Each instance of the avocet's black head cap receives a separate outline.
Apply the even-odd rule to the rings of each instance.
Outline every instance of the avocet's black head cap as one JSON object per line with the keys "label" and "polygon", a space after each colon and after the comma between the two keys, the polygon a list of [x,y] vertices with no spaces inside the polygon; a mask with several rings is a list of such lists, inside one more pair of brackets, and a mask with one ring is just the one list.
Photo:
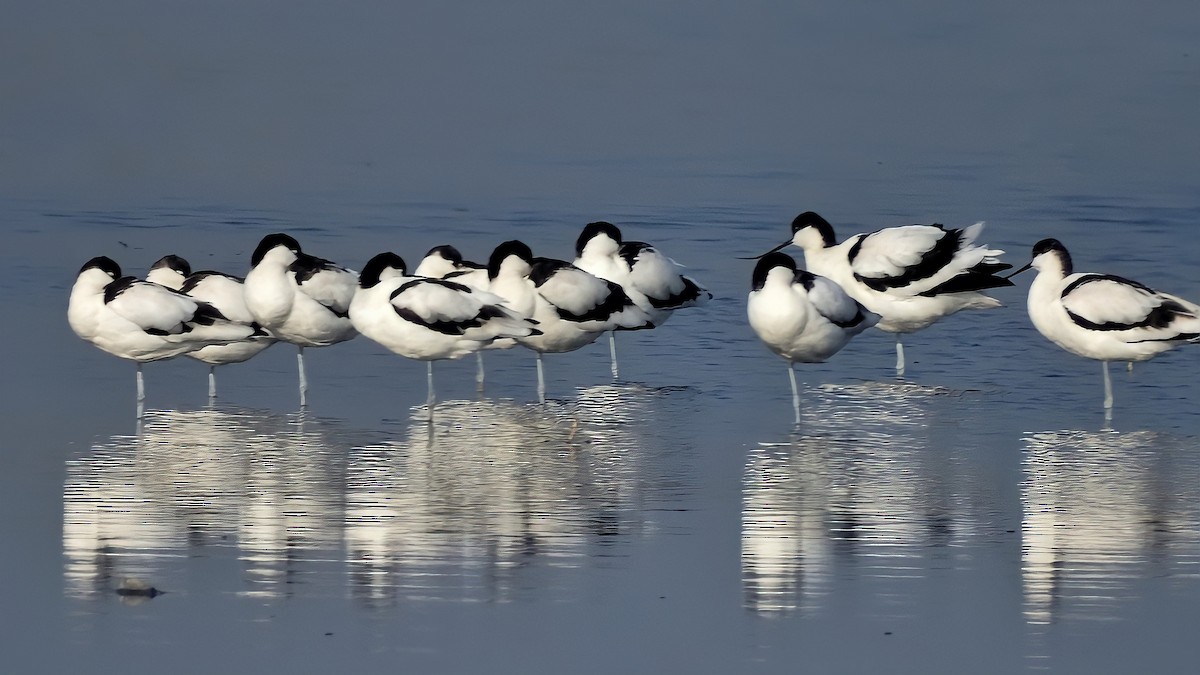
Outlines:
{"label": "avocet's black head cap", "polygon": [[161,258],[151,265],[150,269],[151,271],[162,268],[167,268],[176,272],[185,277],[191,275],[191,267],[187,260],[177,255],[170,254]]}
{"label": "avocet's black head cap", "polygon": [[91,259],[84,264],[80,270],[80,274],[89,269],[95,268],[104,272],[114,279],[121,278],[121,270],[118,264],[110,258],[103,256],[99,256]]}
{"label": "avocet's black head cap", "polygon": [[511,240],[502,243],[495,248],[489,259],[488,266],[488,271],[489,279],[494,279],[498,275],[501,264],[504,260],[510,256],[515,256],[523,260],[528,263],[532,264],[533,256],[531,249],[525,244],[518,240]]}
{"label": "avocet's black head cap", "polygon": [[1066,249],[1057,239],[1047,238],[1036,243],[1033,247],[1031,256],[1035,257],[1043,253],[1050,251],[1056,251],[1065,254],[1067,253]]}
{"label": "avocet's black head cap", "polygon": [[254,252],[251,259],[251,266],[257,265],[269,251],[278,246],[283,246],[287,248],[298,255],[302,252],[299,243],[292,237],[283,233],[275,233],[266,236],[261,240]]}
{"label": "avocet's black head cap", "polygon": [[453,245],[440,245],[432,248],[426,253],[425,258],[436,254],[456,265],[462,264],[463,258],[460,252]]}
{"label": "avocet's black head cap", "polygon": [[814,227],[821,236],[823,241],[826,246],[832,246],[836,244],[836,241],[833,229],[829,222],[817,213],[809,211],[800,214],[792,220],[791,228],[793,235],[797,232],[806,227]]}
{"label": "avocet's black head cap", "polygon": [[1042,240],[1035,244],[1032,250],[1032,257],[1035,258],[1044,253],[1051,253],[1056,254],[1059,260],[1065,274],[1070,275],[1073,270],[1073,264],[1070,255],[1064,245],[1056,239],[1050,238]]}
{"label": "avocet's black head cap", "polygon": [[392,252],[384,252],[376,255],[367,262],[360,273],[359,286],[364,289],[373,287],[380,282],[383,272],[389,269],[395,269],[402,275],[406,275],[407,271],[405,261],[398,255]]}
{"label": "avocet's black head cap", "polygon": [[593,238],[599,234],[604,234],[615,241],[619,246],[622,242],[622,238],[620,230],[614,224],[604,221],[597,221],[586,225],[577,239],[576,246],[576,257],[581,255],[586,244]]}
{"label": "avocet's black head cap", "polygon": [[795,260],[790,256],[781,252],[772,252],[766,254],[757,261],[752,277],[752,290],[761,290],[765,284],[766,278],[770,271],[778,267],[783,267],[795,274],[797,267]]}

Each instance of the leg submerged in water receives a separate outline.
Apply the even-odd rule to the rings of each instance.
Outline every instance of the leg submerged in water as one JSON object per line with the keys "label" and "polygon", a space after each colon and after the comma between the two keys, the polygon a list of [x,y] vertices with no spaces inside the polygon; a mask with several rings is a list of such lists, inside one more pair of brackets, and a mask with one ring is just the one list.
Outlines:
{"label": "leg submerged in water", "polygon": [[616,349],[615,336],[615,330],[610,332],[609,340],[611,364],[611,373],[614,380],[619,377],[619,373]]}
{"label": "leg submerged in water", "polygon": [[301,407],[306,407],[307,382],[304,361],[304,349],[301,345],[298,349],[298,354],[297,358],[299,375],[299,383],[300,403]]}
{"label": "leg submerged in water", "polygon": [[788,372],[791,385],[792,395],[792,401],[796,424],[800,424],[800,401],[793,363],[789,362],[788,365]]}

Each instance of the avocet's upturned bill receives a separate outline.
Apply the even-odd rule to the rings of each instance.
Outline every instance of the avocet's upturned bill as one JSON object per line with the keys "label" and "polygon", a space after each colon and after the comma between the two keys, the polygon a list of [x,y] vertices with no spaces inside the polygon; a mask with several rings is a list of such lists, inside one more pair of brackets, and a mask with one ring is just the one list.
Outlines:
{"label": "avocet's upturned bill", "polygon": [[350,319],[361,334],[402,356],[427,362],[428,400],[431,406],[434,399],[432,364],[433,360],[456,359],[479,350],[498,339],[523,338],[540,334],[535,321],[504,306],[499,296],[447,280],[407,276],[404,260],[390,251],[375,256],[365,265],[360,277],[359,287],[350,306]]}
{"label": "avocet's upturned bill", "polygon": [[849,296],[839,285],[828,279],[798,268],[794,260],[786,254],[773,252],[763,256],[756,265],[752,278],[752,288],[747,299],[747,315],[751,327],[768,348],[787,362],[797,424],[799,420],[799,395],[795,379],[794,364],[823,362],[839,351],[856,335],[877,324],[880,317]]}
{"label": "avocet's upturned bill", "polygon": [[301,406],[306,404],[307,383],[303,356],[304,348],[327,346],[351,339],[357,334],[347,314],[358,283],[357,273],[328,261],[304,253],[296,240],[287,234],[275,233],[263,238],[252,255],[251,266],[244,283],[246,305],[255,320],[279,339],[297,345]]}
{"label": "avocet's upturned bill", "polygon": [[[587,224],[577,239],[575,266],[598,277],[619,284],[638,307],[646,313],[655,328],[664,323],[675,310],[705,304],[713,295],[692,279],[681,274],[679,265],[648,243],[636,241],[623,241],[621,231],[611,223],[600,221]],[[610,352],[613,378],[619,376],[615,346],[615,333],[610,333]]]}
{"label": "avocet's upturned bill", "polygon": [[812,211],[799,214],[792,222],[792,237],[772,250],[777,251],[790,244],[804,249],[806,269],[814,273],[829,278],[871,311],[882,316],[877,328],[897,335],[897,373],[903,376],[905,367],[901,335],[923,329],[944,317],[965,309],[987,309],[1001,307],[1001,302],[981,292],[993,288],[1011,286],[1012,282],[997,273],[1012,267],[997,258],[1003,251],[975,243],[985,226],[981,221],[963,229],[948,229],[939,224],[899,226],[853,236],[838,244],[830,223]]}
{"label": "avocet's upturned bill", "polygon": [[137,362],[137,398],[139,405],[145,398],[141,364],[175,357],[207,346],[245,340],[256,333],[254,328],[229,321],[216,307],[155,283],[121,275],[120,267],[109,257],[96,257],[84,264],[72,289],[68,310],[68,322],[75,333],[108,353]]}
{"label": "avocet's upturned bill", "polygon": [[537,356],[539,398],[544,399],[545,387],[542,366],[542,354],[573,351],[593,342],[602,333],[619,328],[632,329],[653,327],[648,315],[640,309],[618,284],[599,278],[565,261],[533,256],[528,246],[520,241],[512,240],[500,244],[492,253],[488,265],[489,291],[502,297],[509,307],[536,320],[542,334],[518,339],[521,344],[535,351]]}
{"label": "avocet's upturned bill", "polygon": [[208,270],[194,272],[186,259],[176,255],[168,255],[155,262],[147,275],[147,280],[181,292],[196,299],[213,305],[230,321],[252,327],[257,333],[246,340],[220,345],[212,345],[187,353],[187,357],[198,360],[209,365],[209,398],[216,398],[215,368],[220,365],[245,362],[278,341],[257,324],[246,305],[242,278],[220,272]]}
{"label": "avocet's upturned bill", "polygon": [[1012,275],[1034,268],[1038,273],[1029,290],[1027,304],[1030,319],[1040,333],[1055,344],[1076,355],[1102,361],[1105,390],[1104,407],[1111,410],[1113,402],[1108,361],[1144,361],[1180,345],[1200,341],[1200,306],[1177,296],[1157,291],[1140,283],[1114,275],[1094,273],[1074,273],[1071,257],[1065,247],[1056,239],[1043,239],[1032,248],[1032,261]]}

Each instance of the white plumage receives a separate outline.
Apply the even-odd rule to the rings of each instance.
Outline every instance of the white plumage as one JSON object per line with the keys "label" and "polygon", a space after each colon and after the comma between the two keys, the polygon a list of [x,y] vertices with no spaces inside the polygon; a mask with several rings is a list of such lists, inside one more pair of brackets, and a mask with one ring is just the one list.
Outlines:
{"label": "white plumage", "polygon": [[350,306],[350,319],[359,332],[393,352],[406,357],[429,362],[429,401],[433,401],[432,360],[455,359],[480,350],[498,339],[526,337],[539,334],[536,322],[504,306],[498,296],[450,281],[407,276],[404,261],[393,253],[380,253],[368,262],[360,276],[359,287]]}
{"label": "white plumage", "polygon": [[1029,290],[1027,306],[1031,321],[1043,336],[1073,354],[1102,361],[1105,385],[1105,408],[1112,408],[1111,379],[1108,370],[1108,361],[1143,361],[1183,344],[1200,341],[1200,306],[1177,296],[1157,291],[1135,281],[1112,275],[1092,273],[1074,273],[1070,255],[1062,244],[1054,239],[1045,239],[1034,245],[1032,261],[1017,273],[1032,267],[1039,271]]}
{"label": "white plumage", "polygon": [[[460,252],[453,245],[439,245],[430,249],[423,258],[414,272],[414,276],[444,279],[450,280],[476,289],[486,291],[489,285],[489,281],[486,266],[475,262],[464,260]],[[485,376],[482,350],[476,353],[477,367],[476,379],[477,387],[482,392]],[[483,349],[510,349],[518,343],[511,339],[498,339],[489,344]]]}
{"label": "white plumage", "polygon": [[181,292],[196,299],[214,305],[228,320],[256,329],[257,333],[247,339],[226,344],[208,346],[185,354],[190,358],[209,364],[209,398],[216,398],[215,366],[245,362],[278,341],[257,324],[245,303],[244,280],[238,277],[210,270],[192,272],[190,264],[180,256],[168,254],[153,264],[147,276],[147,280]]}
{"label": "white plumage", "polygon": [[96,257],[84,264],[72,289],[68,310],[68,322],[76,334],[110,354],[137,362],[138,402],[144,400],[144,388],[141,370],[142,363],[167,359],[211,345],[240,341],[255,334],[254,328],[229,321],[215,307],[155,283],[122,276],[119,266],[108,257]]}
{"label": "white plumage", "polygon": [[985,225],[981,222],[962,229],[947,229],[940,225],[908,225],[855,235],[838,244],[830,223],[816,213],[804,212],[792,221],[792,238],[772,250],[778,250],[790,244],[803,248],[805,255],[805,267],[811,272],[831,279],[867,308],[882,317],[877,327],[897,335],[897,368],[899,375],[904,373],[903,349],[899,335],[925,328],[944,317],[965,309],[986,309],[1000,307],[1000,302],[981,291],[1013,284],[996,273],[1012,267],[997,258],[1004,252],[976,243]]}
{"label": "white plumage", "polygon": [[787,361],[797,422],[799,422],[799,396],[793,367],[796,362],[811,363],[824,361],[842,349],[852,337],[877,324],[880,317],[849,296],[839,285],[828,279],[797,268],[795,261],[784,253],[772,252],[761,258],[755,268],[752,278],[752,288],[747,301],[747,316],[753,330],[769,349]]}
{"label": "white plumage", "polygon": [[492,253],[488,265],[489,291],[502,297],[508,305],[520,313],[531,316],[537,321],[542,334],[518,339],[520,343],[538,353],[539,397],[544,399],[544,381],[541,362],[541,354],[572,351],[592,342],[604,332],[618,328],[647,328],[652,326],[646,313],[639,309],[618,284],[598,278],[565,261],[546,258],[535,258],[527,245],[515,240],[502,243]]}
{"label": "white plumage", "polygon": [[[653,246],[644,242],[623,241],[621,231],[611,223],[600,221],[587,224],[577,239],[575,266],[600,278],[617,283],[649,318],[654,328],[665,322],[675,310],[705,304],[713,295],[692,279],[679,273],[680,266]],[[610,348],[613,376],[617,378],[618,372],[615,345],[615,333],[610,333]]]}
{"label": "white plumage", "polygon": [[351,339],[357,334],[348,317],[349,306],[354,296],[358,280],[355,272],[325,260],[303,253],[297,241],[289,235],[278,233],[265,236],[252,255],[251,268],[244,281],[245,302],[254,320],[278,338],[297,345],[301,406],[306,404],[307,382],[303,358],[303,348],[327,346]]}

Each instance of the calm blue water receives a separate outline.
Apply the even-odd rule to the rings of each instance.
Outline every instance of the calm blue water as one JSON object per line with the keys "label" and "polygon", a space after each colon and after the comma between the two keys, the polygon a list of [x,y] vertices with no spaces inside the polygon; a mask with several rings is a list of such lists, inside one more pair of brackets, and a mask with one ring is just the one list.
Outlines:
{"label": "calm blue water", "polygon": [[[1185,348],[1115,375],[1116,414],[1104,422],[1099,365],[1062,352],[1035,333],[1023,312],[1025,282],[996,292],[1007,308],[956,316],[907,339],[909,379],[892,378],[893,339],[869,332],[828,363],[804,368],[803,422],[794,426],[784,365],[759,345],[743,319],[751,256],[782,240],[795,213],[817,209],[844,235],[907,222],[988,223],[984,238],[1022,265],[1034,241],[1054,235],[1070,247],[1079,269],[1114,272],[1193,299],[1200,298],[1197,102],[1200,12],[1190,5],[972,8],[944,2],[901,7],[740,5],[360,7],[129,6],[19,9],[1,23],[0,189],[4,437],[0,460],[0,575],[9,582],[0,619],[0,662],[5,672],[395,672],[1191,672],[1200,660],[1200,422],[1194,353]],[[201,267],[243,273],[262,234],[288,230],[314,253],[355,267],[385,249],[414,262],[432,245],[450,242],[480,260],[502,239],[522,238],[539,254],[568,258],[581,225],[602,217],[663,248],[717,295],[708,307],[679,313],[659,330],[620,336],[621,380],[611,381],[604,342],[546,360],[550,402],[538,406],[531,353],[489,353],[486,392],[475,394],[473,360],[436,364],[439,405],[428,415],[423,368],[361,339],[308,353],[310,408],[298,411],[294,349],[278,344],[246,364],[218,369],[219,403],[208,406],[204,366],[183,360],[146,366],[148,417],[135,423],[133,366],[82,343],[65,324],[66,295],[80,263],[103,253],[138,275],[160,255],[177,252]],[[117,595],[133,579],[166,592],[150,600]]]}

